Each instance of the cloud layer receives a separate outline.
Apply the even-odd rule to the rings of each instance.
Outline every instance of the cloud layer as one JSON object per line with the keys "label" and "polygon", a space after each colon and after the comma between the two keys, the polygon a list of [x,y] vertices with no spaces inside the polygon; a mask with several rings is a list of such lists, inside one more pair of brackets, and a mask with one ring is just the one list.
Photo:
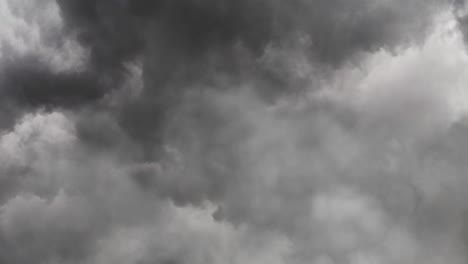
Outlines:
{"label": "cloud layer", "polygon": [[0,96],[0,263],[12,264],[33,263],[45,264],[130,263],[140,264],[229,263],[312,263],[316,264],[341,263],[466,263],[468,244],[467,198],[468,104],[468,57],[465,51],[464,1],[383,0],[281,1],[194,1],[131,1],[89,0],[25,1],[0,0]]}

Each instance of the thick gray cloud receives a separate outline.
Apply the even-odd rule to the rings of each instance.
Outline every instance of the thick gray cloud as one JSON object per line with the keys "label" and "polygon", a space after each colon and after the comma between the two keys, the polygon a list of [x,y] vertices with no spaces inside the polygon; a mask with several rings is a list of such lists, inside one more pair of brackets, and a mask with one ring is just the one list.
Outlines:
{"label": "thick gray cloud", "polygon": [[[126,103],[117,113],[121,124],[133,138],[146,143],[160,141],[161,127],[171,106],[178,103],[184,92],[204,86],[220,88],[227,87],[226,81],[237,83],[255,79],[259,91],[268,98],[289,91],[295,86],[304,87],[303,78],[290,73],[289,66],[283,66],[284,60],[271,59],[271,50],[294,49],[301,48],[304,52],[300,55],[332,68],[342,64],[365,53],[385,49],[391,50],[423,39],[431,25],[434,13],[447,3],[443,1],[382,1],[378,2],[365,0],[353,1],[308,1],[298,0],[285,2],[268,0],[254,1],[105,1],[63,1],[58,1],[67,27],[91,51],[91,64],[99,73],[117,78],[125,68],[125,64],[139,58],[143,61],[143,73],[144,87],[141,97]],[[152,122],[156,111],[160,121]]]}
{"label": "thick gray cloud", "polygon": [[[226,87],[226,81],[238,83],[248,79],[258,81],[257,88],[268,99],[297,86],[304,87],[303,77],[292,75],[289,66],[283,66],[281,60],[270,60],[271,50],[306,47],[301,55],[327,67],[336,67],[367,52],[377,51],[382,48],[391,50],[423,39],[431,25],[434,14],[447,3],[443,1],[378,1],[359,0],[351,2],[339,0],[329,1],[310,1],[296,0],[287,2],[270,0],[250,1],[111,1],[105,0],[91,1],[57,0],[61,19],[55,19],[52,27],[43,26],[39,34],[46,36],[42,46],[60,47],[72,40],[81,44],[88,52],[88,57],[81,65],[65,72],[57,72],[42,60],[37,60],[34,55],[22,52],[12,56],[12,62],[6,64],[2,80],[2,97],[29,106],[73,107],[86,103],[95,103],[121,87],[122,79],[129,77],[128,64],[141,59],[143,63],[143,90],[140,97],[125,101],[115,111],[120,124],[130,136],[144,144],[160,141],[161,127],[172,105],[177,104],[185,91],[202,85],[217,88]],[[12,13],[16,19],[27,21],[34,9],[26,9],[30,4],[8,2],[5,8],[26,10],[18,14]],[[159,122],[150,122],[157,111]],[[44,24],[41,19],[47,16],[47,12],[37,20],[39,25]],[[15,77],[19,71],[22,78]]]}
{"label": "thick gray cloud", "polygon": [[464,36],[465,42],[467,41],[467,29],[468,31],[467,23],[468,25],[467,16],[467,4],[465,0],[456,0],[453,9],[454,14],[456,15],[459,27]]}
{"label": "thick gray cloud", "polygon": [[64,0],[39,2],[0,0],[5,27],[0,25],[1,56],[0,65],[1,124],[0,143],[0,262],[8,264],[168,263],[318,263],[466,263],[467,234],[466,176],[468,92],[468,57],[465,53],[461,13],[455,13],[450,1],[395,0],[269,1],[156,1]]}

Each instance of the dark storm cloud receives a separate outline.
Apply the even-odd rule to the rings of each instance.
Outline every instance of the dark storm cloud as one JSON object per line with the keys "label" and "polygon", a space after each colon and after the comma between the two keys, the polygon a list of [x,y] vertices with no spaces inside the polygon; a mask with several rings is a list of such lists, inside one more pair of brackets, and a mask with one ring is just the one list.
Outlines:
{"label": "dark storm cloud", "polygon": [[[299,0],[289,1],[260,0],[252,1],[209,0],[197,1],[192,0],[176,1],[150,1],[146,0],[124,1],[99,0],[95,1],[59,0],[62,12],[71,30],[76,30],[82,43],[90,47],[96,64],[115,68],[123,61],[130,59],[143,49],[156,50],[161,49],[173,56],[179,56],[186,60],[193,58],[200,59],[208,53],[224,52],[226,56],[236,44],[240,44],[251,50],[257,51],[257,56],[262,54],[266,45],[300,33],[309,37],[313,43],[311,53],[320,60],[331,63],[337,63],[348,58],[358,52],[376,50],[380,48],[391,48],[406,42],[420,38],[431,19],[431,13],[445,1],[422,1],[418,0],[377,2],[368,0],[348,1],[339,0],[325,1],[320,0],[314,1]],[[157,34],[151,42],[152,34]]]}
{"label": "dark storm cloud", "polygon": [[92,61],[91,62],[95,70],[100,71],[104,74],[114,74],[122,70],[123,63],[128,60],[132,60],[142,49],[144,42],[144,30],[138,18],[132,15],[129,11],[126,1],[88,0],[83,1],[69,0],[58,0],[57,2],[61,9],[61,13],[65,20],[64,23],[68,26],[71,33],[76,33],[79,41],[84,45],[90,49]]}
{"label": "dark storm cloud", "polygon": [[454,6],[453,10],[457,19],[458,25],[459,28],[464,38],[466,44],[467,42],[468,44],[468,6],[466,0],[456,0],[454,4]]}
{"label": "dark storm cloud", "polygon": [[[266,47],[280,47],[297,38],[305,38],[309,42],[303,55],[325,64],[338,65],[362,52],[371,52],[383,48],[391,49],[422,38],[426,29],[430,26],[433,12],[446,1],[401,0],[378,2],[368,0],[346,1],[341,0],[323,1],[294,0],[289,2],[268,0],[244,1],[217,1],[209,0],[159,1],[137,0],[132,1],[90,0],[57,0],[66,27],[61,31],[54,31],[54,39],[68,36],[76,37],[81,44],[90,51],[90,59],[85,70],[79,73],[49,73],[46,66],[20,57],[18,62],[2,70],[8,85],[23,87],[21,92],[12,93],[14,99],[35,105],[60,104],[64,105],[96,100],[112,88],[116,88],[126,73],[125,64],[138,59],[143,59],[145,88],[143,94],[159,104],[168,104],[180,96],[181,91],[195,83],[212,79],[213,75],[224,74],[239,80],[239,72],[246,71],[265,72],[259,77],[272,80],[267,86],[285,86],[280,73],[257,61],[265,55]],[[30,76],[18,80],[21,71]],[[29,88],[36,77],[38,82],[35,88]]]}
{"label": "dark storm cloud", "polygon": [[[364,0],[353,1],[329,0],[308,1],[304,0],[283,1],[265,0],[248,1],[212,0],[157,1],[139,0],[131,1],[89,0],[58,0],[67,32],[76,36],[79,42],[90,51],[90,71],[95,72],[95,78],[116,80],[114,85],[124,78],[126,64],[139,60],[143,61],[143,90],[139,98],[124,101],[115,112],[117,121],[132,138],[143,145],[158,145],[164,134],[163,127],[169,113],[174,106],[180,104],[186,91],[209,87],[224,88],[237,83],[255,81],[257,89],[265,98],[274,98],[295,86],[302,87],[307,83],[290,70],[290,65],[283,66],[283,58],[276,62],[270,58],[274,53],[286,48],[303,50],[302,56],[325,68],[337,67],[350,60],[356,59],[362,53],[386,49],[392,50],[424,38],[426,30],[430,28],[433,14],[445,1],[400,0],[379,2]],[[84,89],[97,96],[102,95],[109,87],[88,87]],[[153,156],[150,146],[149,157]],[[302,41],[300,45],[294,43]]]}
{"label": "dark storm cloud", "polygon": [[[457,251],[466,241],[464,217],[466,193],[467,126],[465,121],[458,121],[467,111],[451,106],[455,88],[465,81],[468,64],[456,41],[438,31],[426,39],[435,17],[448,8],[446,0],[314,0],[238,0],[159,0],[56,0],[64,25],[55,31],[53,49],[39,49],[49,44],[40,39],[24,52],[1,58],[0,90],[1,114],[10,117],[12,126],[0,132],[0,262],[52,264],[203,263],[405,263],[464,263],[464,254]],[[77,41],[90,57],[67,68],[62,57],[57,66],[41,53],[59,50],[56,37]],[[6,0],[10,6],[19,3],[18,10],[30,0]],[[360,70],[352,63],[362,62]]]}
{"label": "dark storm cloud", "polygon": [[257,60],[265,56],[266,47],[280,47],[299,38],[305,38],[309,42],[303,55],[322,63],[335,66],[364,52],[370,52],[382,49],[393,49],[405,44],[422,39],[431,24],[432,14],[446,1],[423,1],[419,0],[378,2],[366,0],[360,0],[351,2],[342,0],[322,1],[295,0],[291,1],[258,0],[254,1],[207,0],[159,1],[137,0],[133,1],[87,0],[58,0],[68,30],[76,34],[81,43],[90,49],[92,65],[102,74],[109,74],[113,78],[118,77],[125,63],[141,57],[144,63],[145,96],[156,97],[155,101],[169,103],[179,97],[181,92],[194,84],[209,80],[214,75],[226,74],[235,80],[240,78],[238,72],[253,70],[263,73],[261,77],[269,80],[267,86],[285,89],[282,76]]}
{"label": "dark storm cloud", "polygon": [[44,107],[50,108],[68,106],[77,106],[97,101],[106,93],[104,84],[100,83],[95,73],[87,71],[79,72],[55,72],[36,59],[31,57],[29,58],[20,58],[3,66],[3,70],[0,79],[2,88],[0,93],[3,100],[11,102],[27,108]]}
{"label": "dark storm cloud", "polygon": [[[432,12],[445,1],[422,1],[418,0],[381,2],[361,0],[351,2],[339,0],[327,1],[314,1],[296,0],[287,2],[268,0],[244,1],[214,1],[210,0],[198,1],[191,0],[177,1],[149,1],[145,0],[125,1],[96,0],[98,1],[58,0],[62,13],[69,31],[76,33],[81,43],[90,49],[92,66],[102,74],[109,74],[114,78],[118,76],[124,64],[141,56],[144,61],[144,71],[147,94],[157,97],[164,97],[158,101],[170,100],[171,94],[177,98],[187,84],[204,80],[213,74],[226,73],[230,76],[244,69],[246,65],[239,65],[239,46],[246,50],[251,64],[263,56],[267,45],[280,46],[294,38],[306,38],[311,42],[305,55],[326,64],[337,65],[362,52],[376,51],[381,48],[392,49],[415,40],[421,39],[431,22]],[[277,76],[273,71],[263,77],[281,82],[281,76]],[[263,68],[262,64],[254,66]]]}
{"label": "dark storm cloud", "polygon": [[3,61],[4,64],[0,67],[0,114],[6,117],[1,119],[0,124],[0,128],[10,128],[14,123],[15,119],[28,112],[36,109],[51,110],[58,108],[63,109],[78,109],[98,104],[101,99],[111,90],[112,84],[104,81],[99,77],[97,73],[89,70],[57,71],[53,69],[48,65],[37,58],[30,56],[26,56],[21,58],[16,58],[8,62]]}
{"label": "dark storm cloud", "polygon": [[[274,53],[286,48],[303,50],[302,56],[326,67],[335,67],[364,53],[382,49],[392,49],[422,39],[430,26],[433,13],[446,1],[399,0],[378,2],[367,0],[348,1],[340,0],[319,0],[315,1],[299,0],[287,1],[261,0],[251,1],[209,0],[159,1],[137,0],[132,1],[92,0],[57,0],[65,28],[55,32],[54,38],[76,38],[81,45],[90,52],[90,58],[81,69],[73,69],[58,73],[52,71],[41,61],[22,57],[14,57],[15,62],[2,65],[2,95],[4,100],[35,107],[70,107],[97,102],[106,95],[120,88],[123,80],[128,77],[127,65],[138,60],[143,61],[143,90],[139,98],[122,101],[120,106],[114,108],[117,121],[131,137],[141,143],[161,141],[161,131],[168,111],[182,100],[185,91],[205,87],[226,87],[236,83],[255,81],[258,90],[265,98],[272,98],[295,86],[305,86],[305,82],[289,69],[290,65],[282,66],[282,59],[276,62],[270,58]],[[302,40],[300,45],[290,44]],[[221,83],[217,78],[224,75]]]}

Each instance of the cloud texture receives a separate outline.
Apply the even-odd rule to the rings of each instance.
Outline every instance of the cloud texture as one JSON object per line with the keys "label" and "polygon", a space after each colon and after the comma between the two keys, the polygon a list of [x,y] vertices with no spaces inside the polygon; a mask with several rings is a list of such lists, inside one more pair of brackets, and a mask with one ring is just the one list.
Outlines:
{"label": "cloud texture", "polygon": [[178,1],[114,0],[0,0],[0,263],[13,264],[106,264],[110,263],[159,264],[219,264],[312,263],[316,264],[419,263],[467,263],[468,237],[468,166],[466,160],[468,153],[468,57],[466,53],[465,6],[464,1],[434,0],[295,0],[287,1],[265,0],[182,0]]}

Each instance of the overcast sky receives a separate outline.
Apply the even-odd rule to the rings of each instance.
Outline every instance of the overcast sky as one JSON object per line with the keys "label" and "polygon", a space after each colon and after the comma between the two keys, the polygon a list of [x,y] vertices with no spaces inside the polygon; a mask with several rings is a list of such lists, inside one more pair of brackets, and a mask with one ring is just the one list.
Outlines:
{"label": "overcast sky", "polygon": [[468,3],[459,0],[0,0],[0,264],[404,264],[468,264]]}

